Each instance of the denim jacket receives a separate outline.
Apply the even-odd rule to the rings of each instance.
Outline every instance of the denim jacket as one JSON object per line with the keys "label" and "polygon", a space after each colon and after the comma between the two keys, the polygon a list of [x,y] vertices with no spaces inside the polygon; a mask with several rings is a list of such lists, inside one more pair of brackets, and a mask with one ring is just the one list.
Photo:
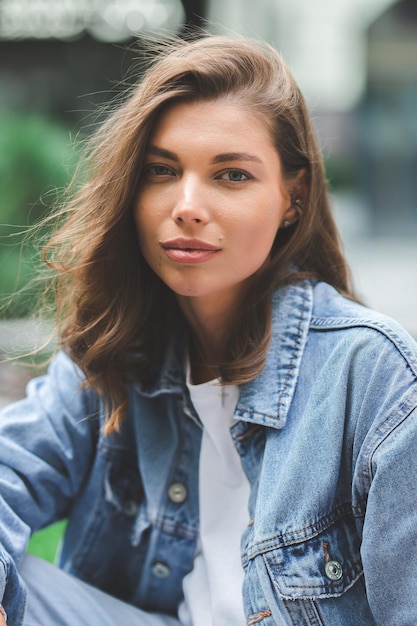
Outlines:
{"label": "denim jacket", "polygon": [[[304,281],[277,290],[273,302],[273,334],[264,369],[258,377],[241,387],[231,433],[251,486],[249,505],[250,522],[242,538],[241,554],[244,571],[243,601],[248,625],[380,626],[415,626],[417,622],[417,351],[415,343],[396,323],[346,299],[324,283]],[[131,384],[128,415],[119,433],[104,438],[102,401],[89,389],[80,389],[81,373],[63,352],[55,357],[47,375],[29,383],[27,398],[3,410],[0,420],[0,590],[11,626],[21,626],[26,596],[17,569],[31,532],[65,517],[69,520],[60,555],[60,566],[80,578],[142,608],[175,615],[182,596],[182,578],[192,569],[199,529],[198,473],[201,424],[186,391],[183,369],[184,338],[179,334],[169,349],[158,376],[151,385]]]}

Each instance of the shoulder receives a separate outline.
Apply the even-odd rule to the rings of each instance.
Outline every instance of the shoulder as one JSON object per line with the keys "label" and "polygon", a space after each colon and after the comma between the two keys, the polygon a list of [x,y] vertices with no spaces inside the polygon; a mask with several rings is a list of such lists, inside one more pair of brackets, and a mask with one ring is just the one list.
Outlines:
{"label": "shoulder", "polygon": [[287,387],[289,380],[296,380],[299,376],[307,375],[311,384],[316,380],[320,371],[333,381],[333,388],[337,381],[341,381],[341,371],[345,372],[344,385],[354,377],[361,389],[374,375],[373,380],[386,385],[386,389],[403,388],[404,384],[409,388],[417,389],[417,345],[413,338],[395,321],[354,301],[344,297],[328,284],[315,281],[303,280],[283,287],[274,294],[272,321],[272,339],[266,363],[267,372],[277,371]]}
{"label": "shoulder", "polygon": [[331,333],[335,340],[346,341],[353,347],[365,344],[371,353],[378,349],[383,349],[384,353],[397,354],[407,365],[417,379],[417,343],[398,322],[385,315],[360,304],[343,296],[332,287],[325,283],[319,282],[312,285],[312,308],[309,329],[311,333]]}
{"label": "shoulder", "polygon": [[[331,398],[333,404],[342,404],[344,416],[355,425],[357,441],[365,440],[368,453],[376,448],[402,423],[407,424],[407,429],[412,428],[412,418],[417,406],[417,343],[395,320],[346,298],[327,284],[318,283],[312,286],[313,302],[306,346],[303,359],[304,369],[314,381],[314,388],[321,387],[324,398]],[[299,379],[304,381],[305,376],[301,375]]]}
{"label": "shoulder", "polygon": [[54,355],[49,364],[47,371],[44,375],[33,379],[28,385],[41,388],[44,385],[51,385],[60,392],[64,394],[68,391],[72,393],[81,387],[85,379],[84,375],[80,369],[64,351],[60,350]]}
{"label": "shoulder", "polygon": [[324,283],[306,283],[305,288],[310,291],[311,305],[307,336],[299,370],[297,401],[300,406],[312,406],[314,411],[333,416],[339,411],[340,421],[355,441],[356,455],[363,444],[362,473],[377,449],[383,453],[394,440],[393,433],[410,433],[417,429],[417,422],[414,418],[417,410],[417,343],[395,320],[358,303],[345,298],[332,287]]}
{"label": "shoulder", "polygon": [[63,411],[79,419],[97,413],[98,407],[98,399],[95,393],[85,385],[85,377],[80,369],[65,352],[59,351],[52,359],[46,373],[31,380],[28,385],[27,392],[27,399],[35,406],[42,407],[44,411],[52,415]]}

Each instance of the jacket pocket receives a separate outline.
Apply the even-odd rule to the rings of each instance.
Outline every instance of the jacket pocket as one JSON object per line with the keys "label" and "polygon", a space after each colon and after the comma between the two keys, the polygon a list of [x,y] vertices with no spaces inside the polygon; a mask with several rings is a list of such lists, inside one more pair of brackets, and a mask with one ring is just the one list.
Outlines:
{"label": "jacket pocket", "polygon": [[[290,600],[299,599],[330,598],[339,596],[349,589],[362,574],[363,570],[360,555],[360,538],[357,532],[353,516],[349,514],[333,521],[331,516],[320,521],[319,523],[303,529],[304,540],[288,540],[285,544],[264,553],[263,558],[274,587],[281,598]],[[294,537],[300,534],[295,532]]]}

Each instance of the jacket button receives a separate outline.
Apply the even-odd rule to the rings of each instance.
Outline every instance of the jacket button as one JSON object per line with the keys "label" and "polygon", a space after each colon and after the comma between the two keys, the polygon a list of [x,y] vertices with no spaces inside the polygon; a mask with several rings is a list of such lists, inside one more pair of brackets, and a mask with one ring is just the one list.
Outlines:
{"label": "jacket button", "polygon": [[153,575],[158,578],[165,578],[169,576],[171,572],[169,567],[166,563],[162,562],[155,562],[153,565],[151,570]]}
{"label": "jacket button", "polygon": [[333,581],[337,581],[341,579],[343,575],[343,570],[342,565],[337,561],[332,561],[334,560],[327,562],[325,566],[325,573],[328,578]]}
{"label": "jacket button", "polygon": [[174,483],[169,486],[168,492],[168,496],[171,501],[175,503],[181,503],[185,501],[188,495],[186,487],[180,483]]}

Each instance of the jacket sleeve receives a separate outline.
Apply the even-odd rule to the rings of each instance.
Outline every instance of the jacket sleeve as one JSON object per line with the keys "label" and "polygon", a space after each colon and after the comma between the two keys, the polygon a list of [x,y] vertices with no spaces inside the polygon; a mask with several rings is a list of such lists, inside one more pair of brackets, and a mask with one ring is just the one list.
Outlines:
{"label": "jacket sleeve", "polygon": [[410,626],[417,623],[417,425],[416,392],[413,397],[403,404],[398,412],[388,415],[386,419],[366,442],[368,463],[363,466],[362,480],[369,483],[369,488],[363,532],[362,545],[362,556],[368,600],[377,624],[382,626]]}
{"label": "jacket sleeve", "polygon": [[0,413],[0,597],[9,617],[9,624],[22,624],[25,601],[25,590],[17,570],[19,562],[25,551],[31,533],[67,516],[72,502],[85,478],[91,465],[99,429],[98,404],[95,394],[90,389],[82,389],[83,378],[79,370],[65,354],[59,353],[52,362],[47,375],[33,380],[29,383],[26,398],[9,406]]}

